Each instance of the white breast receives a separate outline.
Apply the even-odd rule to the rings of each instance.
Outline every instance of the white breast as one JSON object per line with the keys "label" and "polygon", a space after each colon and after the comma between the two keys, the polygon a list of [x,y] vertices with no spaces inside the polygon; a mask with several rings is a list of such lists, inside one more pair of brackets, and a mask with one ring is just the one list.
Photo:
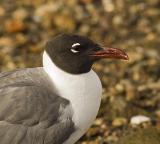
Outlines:
{"label": "white breast", "polygon": [[70,92],[70,96],[71,96],[70,100],[74,111],[73,120],[77,128],[78,128],[76,132],[72,134],[70,138],[64,143],[67,144],[72,144],[80,138],[88,129],[91,125],[95,119],[97,115],[100,105],[102,89],[101,84],[98,77],[97,76],[94,72],[94,71],[91,70],[88,74],[87,76],[82,77],[81,76],[79,80],[73,82],[72,85],[70,85],[74,91]]}
{"label": "white breast", "polygon": [[77,129],[69,138],[65,143],[66,144],[72,144],[76,142],[87,130],[91,125],[96,117],[97,114],[100,106],[101,97],[102,89],[101,83],[98,77],[94,71],[92,69],[90,72],[83,74],[77,75],[73,75],[65,72],[60,69],[54,64],[52,62],[46,53],[44,53],[43,58],[43,62],[44,68],[48,74],[49,74],[53,81],[59,94],[70,101],[71,102],[74,114],[73,115],[73,120]]}

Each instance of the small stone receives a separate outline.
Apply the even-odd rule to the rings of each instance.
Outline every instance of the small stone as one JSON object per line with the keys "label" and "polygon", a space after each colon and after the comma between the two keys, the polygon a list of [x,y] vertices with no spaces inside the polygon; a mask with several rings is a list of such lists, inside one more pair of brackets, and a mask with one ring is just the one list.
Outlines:
{"label": "small stone", "polygon": [[7,47],[13,46],[14,43],[12,39],[8,37],[1,37],[0,40],[0,46]]}
{"label": "small stone", "polygon": [[94,125],[99,126],[103,124],[103,119],[99,118],[98,118],[94,121]]}
{"label": "small stone", "polygon": [[21,8],[18,9],[14,11],[12,16],[14,17],[12,18],[19,20],[23,20],[29,16],[29,14],[25,9]]}
{"label": "small stone", "polygon": [[160,119],[160,110],[158,110],[155,112],[157,117]]}
{"label": "small stone", "polygon": [[115,87],[117,91],[118,89],[119,92],[123,92],[124,90],[124,86],[122,84],[118,83],[118,85],[117,83]]}
{"label": "small stone", "polygon": [[102,71],[103,69],[103,65],[100,65],[95,63],[94,65],[94,69],[97,71]]}
{"label": "small stone", "polygon": [[51,13],[55,12],[58,8],[59,6],[53,3],[48,3],[46,4],[41,6],[36,9],[35,12],[34,16],[37,17],[43,17],[48,14]]}
{"label": "small stone", "polygon": [[105,11],[109,12],[113,12],[115,9],[115,5],[114,5],[112,0],[103,0],[103,2],[102,0]]}
{"label": "small stone", "polygon": [[154,33],[150,33],[146,36],[146,40],[151,41],[155,40],[156,39],[156,35]]}
{"label": "small stone", "polygon": [[117,118],[113,120],[112,125],[116,127],[117,127],[121,126],[126,125],[127,121],[125,118],[120,118],[122,117],[118,118]]}
{"label": "small stone", "polygon": [[33,53],[40,53],[41,49],[39,47],[35,46],[31,46],[29,49],[30,52]]}
{"label": "small stone", "polygon": [[118,136],[114,133],[113,134],[109,136],[106,138],[109,143],[112,143],[118,140]]}
{"label": "small stone", "polygon": [[7,68],[11,70],[16,68],[16,67],[15,63],[11,62],[8,62],[6,65]]}
{"label": "small stone", "polygon": [[87,135],[86,133],[87,137],[95,136],[96,135],[100,132],[98,127],[94,128],[90,128],[87,133]]}
{"label": "small stone", "polygon": [[150,122],[152,120],[150,118],[142,115],[138,115],[133,117],[132,117],[130,121],[131,124],[134,125],[138,125],[146,122]]}
{"label": "small stone", "polygon": [[125,88],[126,94],[126,100],[129,101],[133,100],[136,96],[137,91],[135,87],[131,82],[126,80],[127,81],[124,81]]}
{"label": "small stone", "polygon": [[117,15],[118,16],[114,16],[113,19],[113,23],[115,26],[119,25],[123,23],[123,18],[121,16]]}
{"label": "small stone", "polygon": [[4,16],[5,14],[5,9],[4,8],[0,6],[0,17]]}
{"label": "small stone", "polygon": [[82,25],[80,28],[80,32],[83,34],[87,34],[89,32],[90,28],[88,25]]}
{"label": "small stone", "polygon": [[19,44],[25,44],[27,41],[27,39],[23,34],[19,33],[20,34],[16,34],[16,42]]}
{"label": "small stone", "polygon": [[26,30],[27,27],[25,23],[21,21],[17,20],[13,19],[15,20],[9,20],[5,22],[5,29],[8,33],[21,32],[25,30]]}
{"label": "small stone", "polygon": [[57,27],[58,28],[62,30],[63,28],[63,30],[72,31],[75,29],[76,25],[74,20],[73,17],[72,17],[66,13],[66,14],[59,15],[59,14],[55,16],[54,21],[54,22]]}

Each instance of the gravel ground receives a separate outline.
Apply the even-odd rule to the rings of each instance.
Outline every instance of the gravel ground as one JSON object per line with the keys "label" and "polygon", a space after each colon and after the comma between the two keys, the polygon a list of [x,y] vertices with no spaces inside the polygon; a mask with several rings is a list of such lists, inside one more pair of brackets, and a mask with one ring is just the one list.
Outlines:
{"label": "gravel ground", "polygon": [[[102,81],[103,85],[103,92],[101,108],[99,112],[98,116],[93,125],[86,134],[77,144],[111,144],[118,141],[118,144],[160,144],[160,135],[159,131],[160,127],[160,0],[78,0],[20,0],[0,0],[0,18],[1,22],[0,27],[0,70],[3,71],[11,70],[16,68],[41,66],[41,56],[45,43],[47,39],[60,33],[76,33],[87,36],[96,41],[102,45],[123,48],[128,54],[130,58],[129,62],[124,61],[110,60],[104,60],[94,65],[94,67]],[[131,123],[131,118],[140,115],[147,116],[148,121],[142,123],[136,124]],[[136,137],[136,141],[130,138]]]}

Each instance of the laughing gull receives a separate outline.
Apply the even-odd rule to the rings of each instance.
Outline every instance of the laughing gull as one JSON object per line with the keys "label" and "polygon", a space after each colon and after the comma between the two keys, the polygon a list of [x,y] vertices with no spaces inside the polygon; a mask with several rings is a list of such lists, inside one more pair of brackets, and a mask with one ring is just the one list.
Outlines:
{"label": "laughing gull", "polygon": [[127,60],[128,58],[127,54],[122,50],[115,48],[103,48],[89,39],[83,36],[68,34],[62,34],[48,41],[43,54],[43,67],[18,69],[13,71],[0,73],[0,144],[74,144],[89,128],[95,119],[100,106],[102,89],[101,83],[97,75],[91,68],[94,62],[102,58],[114,58]]}

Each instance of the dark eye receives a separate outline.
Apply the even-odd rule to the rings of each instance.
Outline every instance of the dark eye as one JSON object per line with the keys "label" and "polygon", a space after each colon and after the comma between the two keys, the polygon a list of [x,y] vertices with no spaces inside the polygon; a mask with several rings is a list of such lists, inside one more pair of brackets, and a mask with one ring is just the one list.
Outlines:
{"label": "dark eye", "polygon": [[80,45],[81,47],[80,43],[75,43],[71,46],[73,47],[70,49],[72,53],[76,53],[80,52]]}

